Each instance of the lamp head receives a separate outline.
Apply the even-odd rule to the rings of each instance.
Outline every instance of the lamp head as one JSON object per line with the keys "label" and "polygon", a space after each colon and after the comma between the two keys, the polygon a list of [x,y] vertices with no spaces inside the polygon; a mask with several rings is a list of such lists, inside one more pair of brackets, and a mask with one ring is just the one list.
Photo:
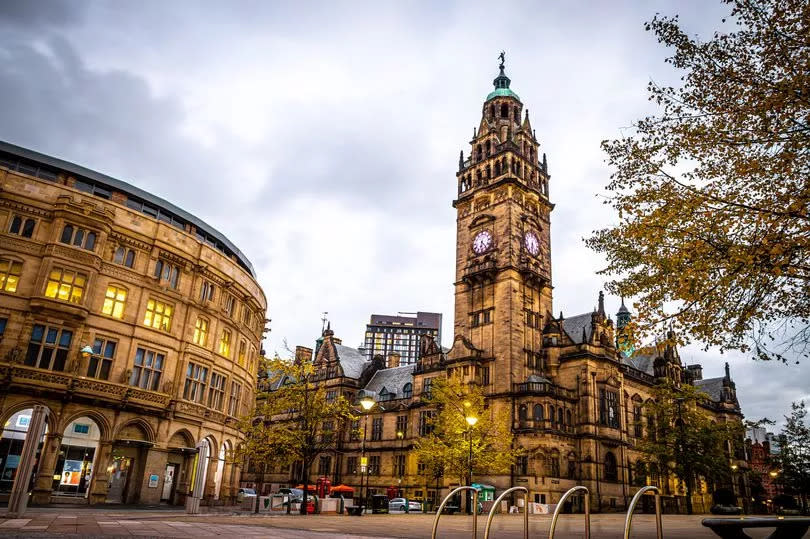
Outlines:
{"label": "lamp head", "polygon": [[401,431],[397,431],[396,436],[398,437],[396,438],[402,439],[404,437],[404,433]]}
{"label": "lamp head", "polygon": [[368,411],[373,407],[375,403],[374,399],[370,396],[366,395],[360,399],[360,404],[362,408],[366,411]]}
{"label": "lamp head", "polygon": [[769,472],[769,475],[773,478],[777,477],[779,471],[773,470]]}
{"label": "lamp head", "polygon": [[732,471],[736,471],[738,469],[738,465],[734,464],[730,466]]}
{"label": "lamp head", "polygon": [[478,418],[474,416],[466,416],[466,421],[470,427],[473,427],[478,422]]}
{"label": "lamp head", "polygon": [[80,353],[85,359],[93,354],[93,349],[90,345],[86,345],[80,349]]}

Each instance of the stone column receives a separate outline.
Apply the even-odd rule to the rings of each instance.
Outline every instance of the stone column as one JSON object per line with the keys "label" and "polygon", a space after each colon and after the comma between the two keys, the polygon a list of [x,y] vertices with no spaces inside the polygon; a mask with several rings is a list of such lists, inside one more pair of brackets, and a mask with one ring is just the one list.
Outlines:
{"label": "stone column", "polygon": [[93,472],[93,478],[90,487],[90,494],[89,498],[90,504],[102,504],[106,501],[109,485],[109,473],[108,469],[111,464],[112,445],[113,441],[99,441],[98,454],[95,460]]}
{"label": "stone column", "polygon": [[44,406],[35,405],[33,411],[22,450],[19,464],[8,503],[7,518],[19,518],[26,512],[28,501],[28,486],[35,462],[36,452],[46,424],[47,410]]}
{"label": "stone column", "polygon": [[39,469],[32,493],[31,500],[32,504],[46,504],[50,503],[53,483],[53,478],[63,435],[60,433],[49,432],[45,438],[40,456],[40,462]]}
{"label": "stone column", "polygon": [[214,505],[214,500],[216,492],[216,475],[219,461],[217,457],[211,454],[208,459],[206,477],[203,494],[203,499],[210,505]]}
{"label": "stone column", "polygon": [[200,501],[202,497],[206,480],[207,462],[210,451],[210,447],[207,440],[202,440],[197,446],[197,460],[194,471],[194,480],[192,488],[191,495],[187,496],[186,503],[186,512],[190,514],[196,514],[200,512]]}
{"label": "stone column", "polygon": [[225,505],[230,505],[232,502],[231,498],[232,482],[231,480],[233,464],[231,451],[226,451],[225,458],[225,463],[224,465],[220,488],[220,500],[222,500]]}

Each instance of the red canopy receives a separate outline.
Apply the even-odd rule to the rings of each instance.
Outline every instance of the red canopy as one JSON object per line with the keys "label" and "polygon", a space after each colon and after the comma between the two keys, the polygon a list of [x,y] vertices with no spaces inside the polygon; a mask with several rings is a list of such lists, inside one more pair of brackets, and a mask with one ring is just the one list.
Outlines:
{"label": "red canopy", "polygon": [[343,484],[331,488],[332,493],[333,492],[352,492],[353,494],[354,488],[348,486]]}
{"label": "red canopy", "polygon": [[[316,486],[311,484],[309,485],[307,485],[307,491],[314,491],[316,490]],[[304,487],[303,484],[299,484],[294,488],[303,490]]]}

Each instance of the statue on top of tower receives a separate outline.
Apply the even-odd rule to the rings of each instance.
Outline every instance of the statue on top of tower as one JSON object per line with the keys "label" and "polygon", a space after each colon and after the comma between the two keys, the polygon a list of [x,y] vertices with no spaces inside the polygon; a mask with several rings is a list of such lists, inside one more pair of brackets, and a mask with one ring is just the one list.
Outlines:
{"label": "statue on top of tower", "polygon": [[499,69],[502,71],[504,70],[505,62],[505,51],[501,51],[498,57],[500,61],[499,65]]}

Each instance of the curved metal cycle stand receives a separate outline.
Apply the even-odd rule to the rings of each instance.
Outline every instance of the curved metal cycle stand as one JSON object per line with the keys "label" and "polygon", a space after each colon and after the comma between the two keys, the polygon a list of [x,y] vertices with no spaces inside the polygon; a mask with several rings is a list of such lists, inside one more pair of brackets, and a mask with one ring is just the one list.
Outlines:
{"label": "curved metal cycle stand", "polygon": [[514,491],[523,491],[524,495],[524,539],[528,539],[528,490],[526,487],[516,486],[518,487],[513,487],[503,492],[495,501],[490,511],[488,516],[485,530],[484,539],[488,539],[490,531],[490,528],[495,512],[498,508],[500,502],[506,495]]}
{"label": "curved metal cycle stand", "polygon": [[563,506],[563,502],[571,495],[575,492],[580,490],[584,491],[586,495],[584,499],[585,521],[585,539],[590,539],[590,511],[589,488],[582,486],[575,486],[567,491],[560,499],[554,512],[549,531],[549,539],[553,539],[558,518]]}
{"label": "curved metal cycle stand", "polygon": [[638,491],[634,496],[628,509],[625,522],[624,539],[629,539],[630,536],[633,513],[638,502],[644,494],[649,491],[655,491],[655,504],[656,526],[657,539],[663,539],[661,507],[660,498],[660,491],[658,487],[654,486],[645,486]]}
{"label": "curved metal cycle stand", "polygon": [[475,539],[477,535],[477,512],[478,490],[471,486],[462,486],[453,490],[444,498],[437,511],[433,526],[431,539],[436,539],[436,534],[438,527],[438,523],[444,508],[449,499],[456,493],[463,490],[473,490],[473,499],[472,504],[475,509],[472,512],[473,519],[472,534],[473,539]]}

